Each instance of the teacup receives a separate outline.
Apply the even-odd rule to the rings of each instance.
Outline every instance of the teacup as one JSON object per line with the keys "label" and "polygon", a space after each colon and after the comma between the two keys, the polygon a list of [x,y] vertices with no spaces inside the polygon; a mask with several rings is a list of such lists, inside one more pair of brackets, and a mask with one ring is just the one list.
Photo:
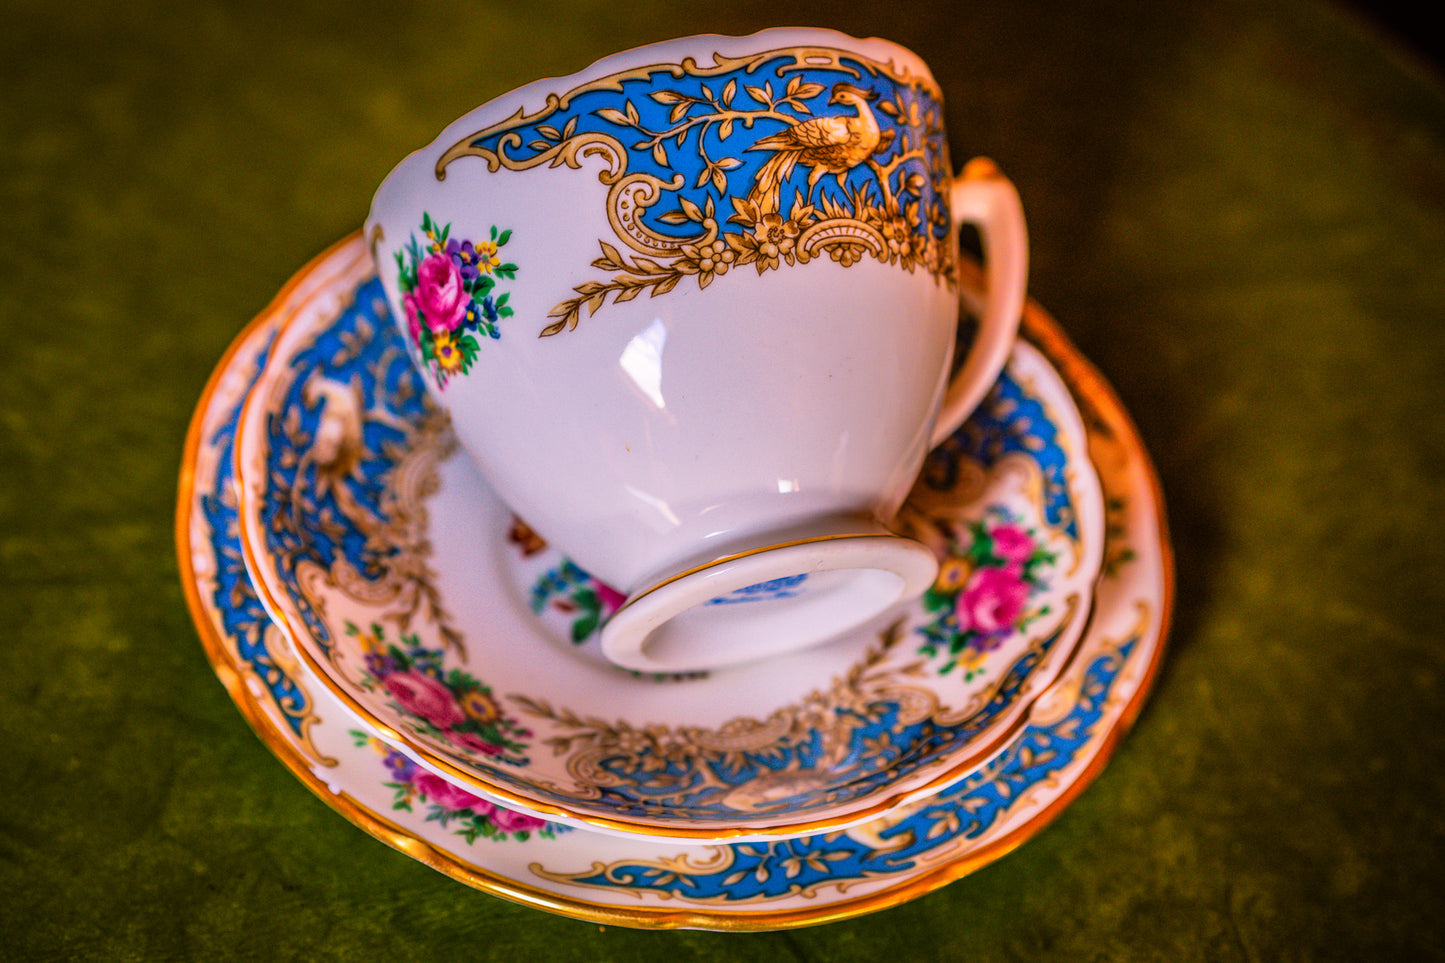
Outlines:
{"label": "teacup", "polygon": [[[504,502],[575,562],[628,597],[602,630],[602,649],[619,665],[646,671],[694,670],[754,659],[828,640],[923,592],[938,570],[929,549],[888,529],[932,444],[962,422],[994,380],[1013,341],[1024,296],[1028,244],[1017,192],[989,161],[972,161],[956,179],[949,164],[940,91],[922,60],[897,44],[815,29],[774,29],[743,37],[700,36],[647,46],[608,57],[571,77],[540,81],[497,98],[461,118],[393,171],[376,192],[366,231],[389,301],[435,401],[450,414],[458,439]],[[987,259],[980,326],[955,374],[952,360],[959,293],[957,232],[964,222],[977,226]]]}

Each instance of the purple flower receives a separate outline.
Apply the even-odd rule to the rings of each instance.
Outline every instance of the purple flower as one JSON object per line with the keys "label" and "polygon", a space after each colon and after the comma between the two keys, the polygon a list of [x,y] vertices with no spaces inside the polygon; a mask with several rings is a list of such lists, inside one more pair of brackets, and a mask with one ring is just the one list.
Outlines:
{"label": "purple flower", "polygon": [[478,255],[472,241],[459,242],[453,239],[447,242],[445,252],[457,267],[462,278],[467,281],[475,280],[480,274],[478,266]]}
{"label": "purple flower", "polygon": [[403,754],[394,750],[388,750],[383,763],[391,773],[395,781],[401,783],[410,783],[418,767]]}
{"label": "purple flower", "polygon": [[379,679],[385,679],[396,671],[397,666],[395,660],[389,655],[378,652],[369,652],[365,657],[365,664],[367,672]]}

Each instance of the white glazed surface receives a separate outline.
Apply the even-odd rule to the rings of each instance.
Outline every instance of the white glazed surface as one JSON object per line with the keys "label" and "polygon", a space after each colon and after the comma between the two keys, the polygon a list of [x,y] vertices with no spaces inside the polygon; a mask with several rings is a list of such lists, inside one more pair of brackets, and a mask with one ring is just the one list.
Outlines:
{"label": "white glazed surface", "polygon": [[[368,261],[358,242],[340,247],[307,274],[325,278],[291,306],[263,374],[243,406],[236,445],[239,527],[249,569],[276,621],[287,629],[301,659],[368,729],[435,771],[493,800],[562,821],[673,838],[791,836],[855,822],[959,779],[995,752],[1026,722],[1030,704],[1064,667],[1087,620],[1089,594],[1102,554],[1104,519],[1097,478],[1084,456],[1084,428],[1058,376],[1027,345],[1018,345],[1010,368],[1016,392],[987,402],[956,442],[965,451],[1014,447],[983,459],[957,454],[944,459],[950,480],[920,486],[916,506],[899,517],[911,536],[936,547],[959,577],[937,600],[911,603],[823,648],[704,677],[660,679],[621,672],[602,658],[591,638],[575,636],[579,590],[603,589],[577,574],[533,605],[528,597],[569,569],[560,555],[509,534],[511,518],[464,457],[449,457],[442,423],[424,416],[415,376],[375,297]],[[372,661],[380,649],[408,635],[437,661],[435,679],[454,670],[486,684],[516,749],[474,748],[405,706]],[[946,629],[968,570],[1003,565],[968,560],[973,525],[1029,530],[1031,587],[1012,619],[985,637]],[[691,776],[669,786],[654,762]],[[335,554],[340,538],[368,548]]]}
{"label": "white glazed surface", "polygon": [[[406,159],[378,190],[366,229],[396,318],[404,314],[394,260],[428,215],[449,226],[451,238],[484,238],[495,227],[512,230],[501,259],[517,267],[515,279],[504,282],[515,315],[498,320],[499,338],[483,341],[472,370],[433,392],[451,414],[461,443],[505,502],[590,571],[628,592],[638,590],[775,528],[822,517],[890,520],[907,494],[926,453],[949,371],[957,308],[955,291],[928,273],[866,258],[845,268],[827,256],[769,272],[737,267],[702,287],[691,276],[664,294],[606,302],[571,329],[539,339],[553,306],[579,282],[607,277],[588,266],[599,256],[599,240],[621,246],[610,223],[601,160],[494,171],[479,157],[452,158],[438,180],[437,161],[448,149],[494,124],[542,109],[549,100],[594,79],[641,67],[792,48],[837,48],[860,54],[935,87],[924,64],[902,47],[880,40],[857,40],[829,31],[788,29],[739,38],[695,37],[620,53],[568,78],[541,81],[499,97],[453,124],[430,146]],[[997,367],[978,376],[979,388],[991,382]],[[744,139],[740,122],[731,139]]]}
{"label": "white glazed surface", "polygon": [[[845,832],[767,844],[684,844],[544,828],[493,813],[488,838],[469,836],[487,807],[384,765],[373,739],[354,734],[348,713],[325,686],[289,658],[278,627],[268,621],[240,563],[229,471],[236,414],[275,331],[275,321],[295,306],[292,287],[224,357],[195,414],[182,468],[177,537],[185,592],[208,656],[239,709],[273,753],[328,805],[375,837],[450,876],[492,894],[557,913],[614,925],[724,929],[773,929],[841,919],[900,904],[997,859],[1037,832],[1098,773],[1141,704],[1159,662],[1169,616],[1171,569],[1156,481],[1126,417],[1088,364],[1055,343],[1050,352],[1090,411],[1090,446],[1114,512],[1092,622],[1070,671],[1036,703],[1033,723],[998,760],[950,792],[892,811]],[[1033,307],[1035,334],[1050,334],[1052,324]]]}

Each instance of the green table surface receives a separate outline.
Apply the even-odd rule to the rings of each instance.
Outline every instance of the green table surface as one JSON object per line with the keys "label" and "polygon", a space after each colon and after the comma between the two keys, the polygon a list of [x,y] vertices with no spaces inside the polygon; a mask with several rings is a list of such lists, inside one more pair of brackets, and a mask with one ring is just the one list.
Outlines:
{"label": "green table surface", "polygon": [[[118,0],[78,4],[0,3],[0,728],[7,757],[0,808],[0,958],[340,960],[1408,960],[1445,958],[1445,710],[1445,82],[1355,17],[1322,2],[1226,0],[1054,4],[1042,0],[831,2],[806,0],[352,3]],[[373,188],[394,163],[469,108],[507,89],[640,42],[794,22],[893,38],[922,53],[944,86],[954,158],[990,154],[1017,183],[1030,218],[1033,293],[1111,381],[1137,420],[1164,481],[1178,562],[1177,618],[1154,696],[1107,769],[1060,818],[1011,855],[925,897],[852,921],[779,933],[648,932],[557,917],[475,891],[375,841],[312,795],[256,738],[210,669],[183,598],[172,534],[176,484],[186,426],[206,378],[232,338],[303,262],[362,223]]]}

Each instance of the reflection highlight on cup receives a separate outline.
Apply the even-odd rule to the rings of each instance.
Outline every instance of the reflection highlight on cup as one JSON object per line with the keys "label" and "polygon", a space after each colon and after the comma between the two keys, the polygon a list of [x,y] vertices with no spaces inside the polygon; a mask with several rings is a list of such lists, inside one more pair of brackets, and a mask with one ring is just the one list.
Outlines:
{"label": "reflection highlight on cup", "polygon": [[661,390],[662,370],[662,357],[667,337],[667,327],[661,318],[657,318],[628,342],[619,359],[620,367],[638,389],[658,410],[665,410],[666,403]]}

